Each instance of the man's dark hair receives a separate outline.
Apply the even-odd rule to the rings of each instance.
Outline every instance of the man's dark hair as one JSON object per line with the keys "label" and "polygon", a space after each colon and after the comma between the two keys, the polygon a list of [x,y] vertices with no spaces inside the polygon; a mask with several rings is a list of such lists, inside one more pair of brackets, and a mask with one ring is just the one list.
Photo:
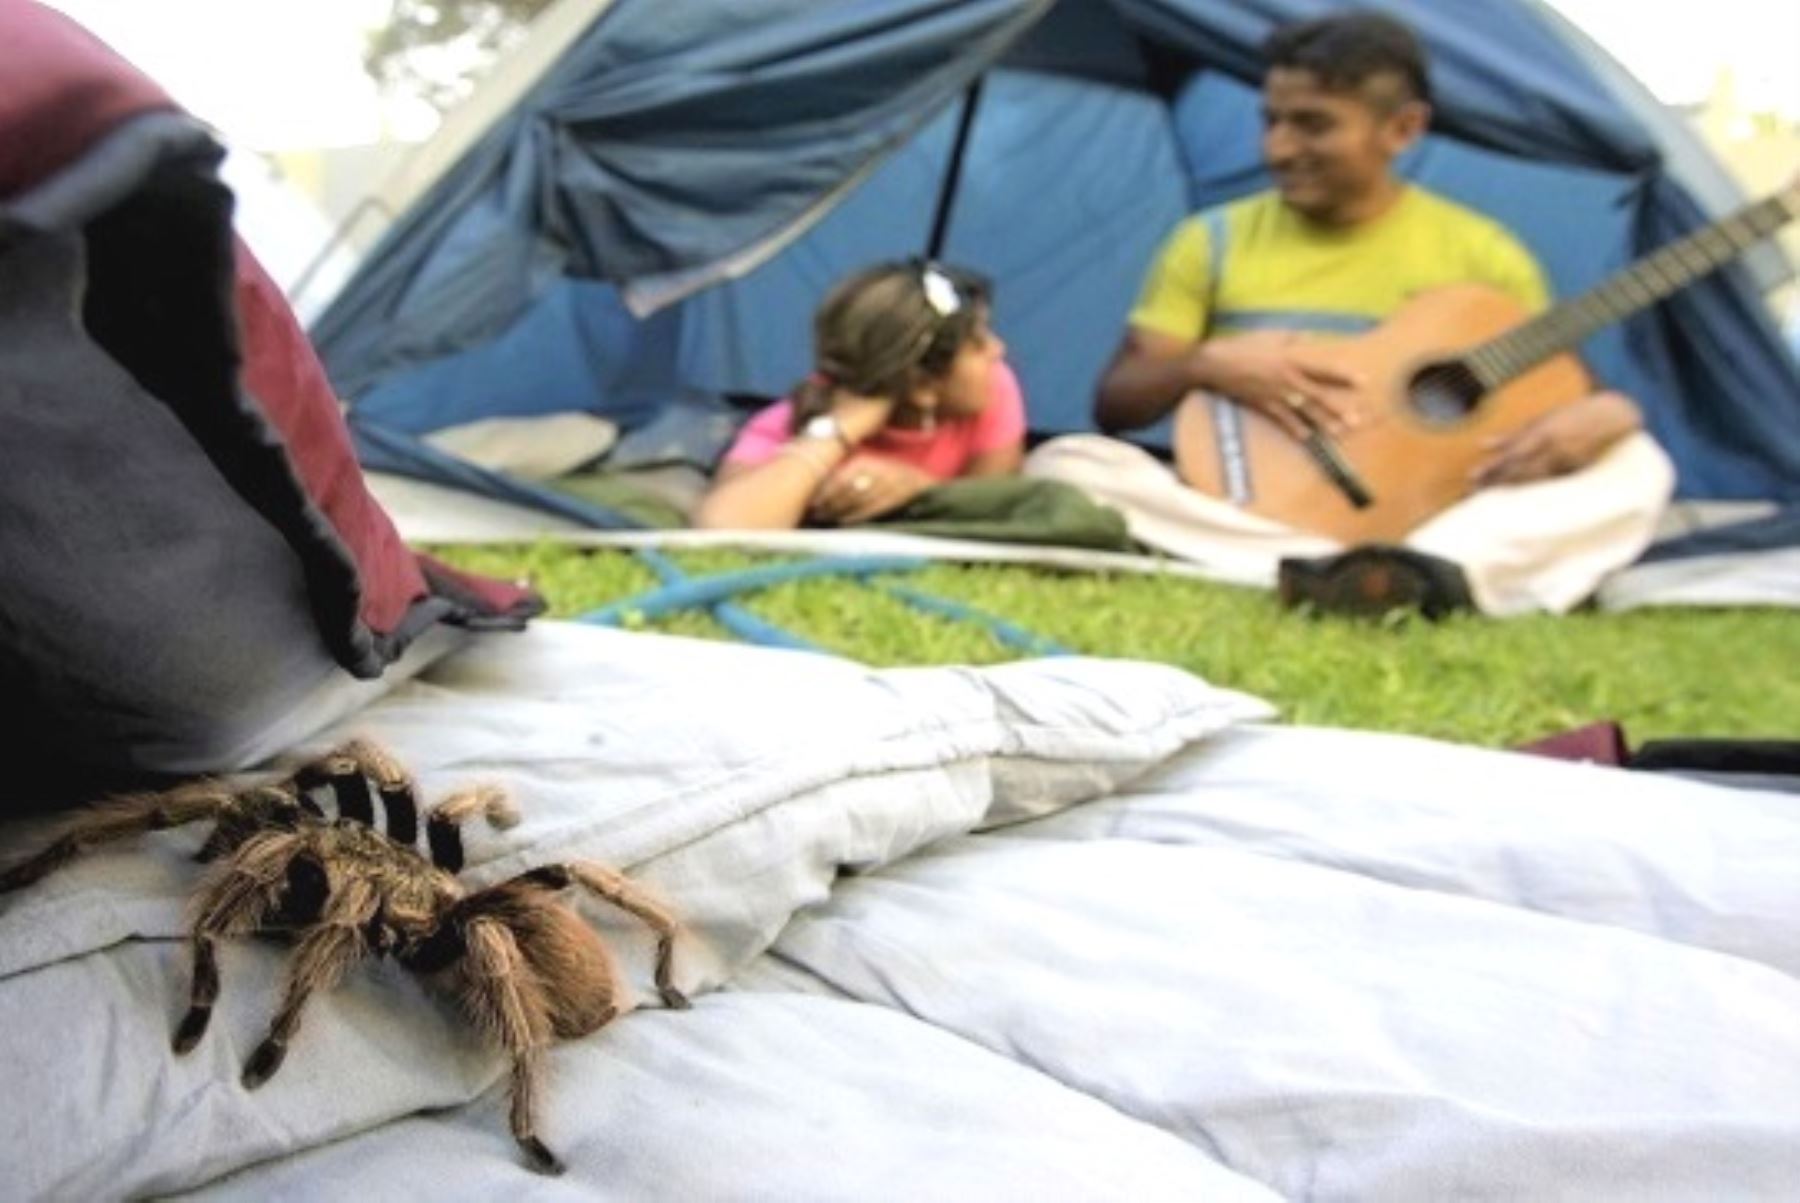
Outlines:
{"label": "man's dark hair", "polygon": [[1411,95],[1403,98],[1430,102],[1430,91],[1425,50],[1413,31],[1399,20],[1377,12],[1359,11],[1337,14],[1278,27],[1265,42],[1264,52],[1269,67],[1306,71],[1314,75],[1325,89],[1335,92],[1356,91],[1372,79],[1385,75],[1394,77]]}

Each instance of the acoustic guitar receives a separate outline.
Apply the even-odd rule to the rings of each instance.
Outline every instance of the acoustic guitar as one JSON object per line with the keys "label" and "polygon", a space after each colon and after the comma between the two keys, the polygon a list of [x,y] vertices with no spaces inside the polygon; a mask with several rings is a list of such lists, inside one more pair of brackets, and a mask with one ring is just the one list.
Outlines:
{"label": "acoustic guitar", "polygon": [[1368,334],[1306,347],[1304,358],[1360,378],[1363,385],[1345,393],[1369,421],[1335,440],[1319,429],[1303,443],[1257,412],[1207,393],[1190,394],[1178,408],[1174,430],[1175,467],[1186,484],[1263,516],[1348,543],[1396,540],[1469,493],[1469,475],[1485,455],[1484,440],[1511,433],[1542,415],[1592,392],[1595,385],[1572,349],[1597,330],[1648,306],[1705,276],[1800,215],[1799,176],[1779,192],[1660,249],[1588,291],[1529,319],[1517,301],[1487,285],[1453,285],[1419,293]]}

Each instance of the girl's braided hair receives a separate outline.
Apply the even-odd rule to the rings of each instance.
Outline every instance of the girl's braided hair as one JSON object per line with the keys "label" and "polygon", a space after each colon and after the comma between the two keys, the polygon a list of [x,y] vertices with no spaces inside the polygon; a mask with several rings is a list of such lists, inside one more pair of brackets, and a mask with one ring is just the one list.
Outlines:
{"label": "girl's braided hair", "polygon": [[[793,390],[793,432],[829,409],[833,389],[903,402],[918,381],[946,373],[959,350],[972,338],[991,303],[991,282],[978,274],[921,260],[883,263],[854,274],[833,287],[814,316],[814,372]],[[955,309],[943,313],[942,281],[954,289]],[[928,276],[940,278],[935,294]]]}

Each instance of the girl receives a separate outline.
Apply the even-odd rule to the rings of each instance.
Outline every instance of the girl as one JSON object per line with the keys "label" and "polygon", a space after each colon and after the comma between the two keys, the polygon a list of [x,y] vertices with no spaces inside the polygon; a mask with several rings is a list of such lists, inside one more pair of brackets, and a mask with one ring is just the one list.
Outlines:
{"label": "girl", "polygon": [[781,529],[807,524],[827,526],[855,525],[899,509],[928,487],[957,477],[1012,474],[1022,461],[1026,409],[1017,379],[1004,361],[1005,346],[989,327],[990,288],[979,276],[927,262],[883,264],[858,273],[833,288],[814,318],[815,371],[786,399],[762,411],[746,425],[722,462],[716,481],[694,516],[699,527]]}

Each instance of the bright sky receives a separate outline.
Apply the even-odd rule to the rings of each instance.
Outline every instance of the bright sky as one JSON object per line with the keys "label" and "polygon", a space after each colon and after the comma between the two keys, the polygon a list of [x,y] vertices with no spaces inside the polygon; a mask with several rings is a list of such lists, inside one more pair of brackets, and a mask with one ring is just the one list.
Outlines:
{"label": "bright sky", "polygon": [[[377,141],[384,133],[417,138],[430,130],[429,113],[383,105],[359,64],[366,30],[384,20],[389,0],[47,0],[75,17],[155,78],[191,111],[219,128],[232,143],[264,151]],[[1551,0],[1670,104],[1691,103],[1706,98],[1721,67],[1729,64],[1737,76],[1739,100],[1750,108],[1775,111],[1800,122],[1800,0],[1704,0],[1699,4],[1632,0]]]}
{"label": "bright sky", "polygon": [[1720,69],[1729,66],[1736,77],[1738,103],[1751,110],[1776,112],[1793,121],[1800,121],[1800,0],[1561,0],[1549,2],[1629,68],[1666,104],[1693,104],[1709,97]]}
{"label": "bright sky", "polygon": [[379,141],[386,134],[418,138],[430,132],[433,117],[405,107],[384,106],[360,62],[368,30],[383,23],[390,8],[389,0],[45,0],[76,19],[161,84],[183,106],[224,133],[236,145],[259,150],[302,149]]}

